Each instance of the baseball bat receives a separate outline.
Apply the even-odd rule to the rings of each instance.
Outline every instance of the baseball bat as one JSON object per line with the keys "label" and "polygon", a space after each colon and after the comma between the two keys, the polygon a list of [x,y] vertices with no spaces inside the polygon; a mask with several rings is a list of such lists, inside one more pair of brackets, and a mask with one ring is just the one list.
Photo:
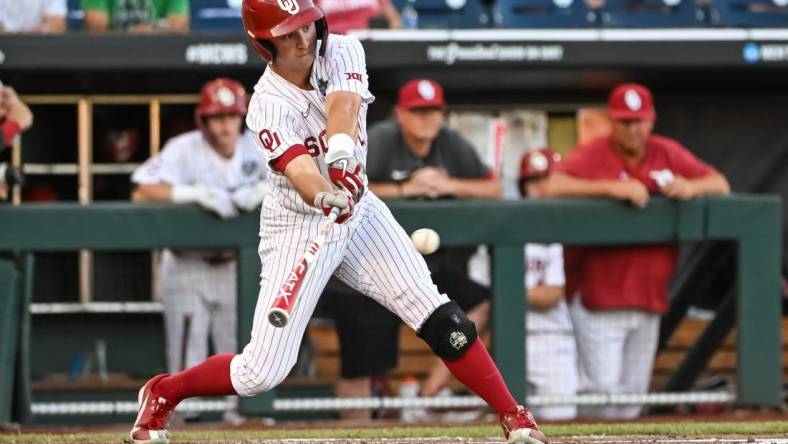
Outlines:
{"label": "baseball bat", "polygon": [[284,281],[277,296],[268,311],[268,320],[274,327],[281,328],[287,325],[291,314],[297,302],[300,288],[311,266],[315,261],[326,239],[327,235],[333,226],[341,210],[338,208],[334,207],[328,216],[326,221],[302,257],[298,260],[293,268]]}

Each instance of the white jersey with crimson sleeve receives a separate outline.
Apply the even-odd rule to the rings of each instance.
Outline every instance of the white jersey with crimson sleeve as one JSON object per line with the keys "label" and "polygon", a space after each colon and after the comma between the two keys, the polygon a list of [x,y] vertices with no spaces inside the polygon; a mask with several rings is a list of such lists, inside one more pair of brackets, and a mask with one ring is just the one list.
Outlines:
{"label": "white jersey with crimson sleeve", "polygon": [[[324,56],[316,56],[309,80],[313,90],[303,90],[278,75],[271,68],[267,69],[255,86],[246,120],[247,125],[257,136],[255,140],[268,162],[271,172],[269,176],[270,194],[266,197],[265,208],[276,213],[282,210],[303,213],[313,213],[318,211],[303,201],[289,180],[281,173],[288,162],[299,155],[307,153],[312,156],[321,173],[328,179],[327,167],[323,158],[327,150],[325,101],[327,95],[338,90],[356,93],[362,98],[358,121],[358,138],[355,149],[355,157],[359,163],[366,164],[366,114],[368,105],[374,101],[374,97],[369,91],[364,52],[359,40],[355,37],[330,34]],[[319,40],[317,52],[321,52]]]}

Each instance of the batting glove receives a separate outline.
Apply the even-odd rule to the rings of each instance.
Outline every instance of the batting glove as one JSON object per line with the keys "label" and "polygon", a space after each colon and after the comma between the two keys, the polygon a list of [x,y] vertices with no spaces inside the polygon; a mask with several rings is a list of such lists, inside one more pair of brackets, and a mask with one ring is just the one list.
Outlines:
{"label": "batting glove", "polygon": [[237,208],[247,211],[252,211],[258,208],[263,201],[269,190],[268,185],[264,182],[259,182],[239,188],[232,193],[231,199]]}
{"label": "batting glove", "polygon": [[328,150],[325,156],[325,161],[328,166],[329,177],[333,184],[346,190],[351,194],[355,201],[358,201],[365,192],[365,172],[363,166],[355,159],[353,151],[354,151],[355,143],[349,135],[343,133],[339,133],[332,136],[328,141]]}
{"label": "batting glove", "polygon": [[210,187],[202,185],[182,185],[173,187],[172,192],[172,200],[176,203],[198,203],[201,207],[218,215],[223,219],[227,219],[235,217],[239,214],[237,209],[233,204],[230,194],[226,190],[216,187]]}
{"label": "batting glove", "polygon": [[353,198],[350,194],[343,190],[343,191],[320,192],[315,196],[314,207],[321,209],[324,214],[328,216],[333,208],[338,208],[341,210],[336,220],[336,223],[342,223],[352,216],[353,208],[355,202]]}

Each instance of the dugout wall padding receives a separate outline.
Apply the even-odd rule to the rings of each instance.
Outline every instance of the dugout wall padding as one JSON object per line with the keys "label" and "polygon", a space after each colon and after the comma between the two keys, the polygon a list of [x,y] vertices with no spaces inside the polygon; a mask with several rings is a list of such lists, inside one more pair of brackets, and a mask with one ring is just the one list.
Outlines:
{"label": "dugout wall padding", "polygon": [[[436,229],[441,234],[443,245],[475,245],[485,243],[497,248],[493,272],[493,334],[494,356],[513,393],[521,400],[525,397],[524,316],[512,310],[513,298],[521,301],[525,290],[522,275],[522,245],[526,242],[559,242],[567,244],[604,244],[608,245],[670,243],[723,239],[738,242],[737,276],[738,360],[737,402],[776,406],[781,404],[782,365],[779,272],[781,236],[781,199],[777,196],[733,195],[676,202],[661,198],[653,198],[646,209],[639,210],[619,202],[600,199],[553,199],[507,202],[475,201],[391,201],[390,206],[395,216],[407,231],[426,226]],[[129,249],[148,249],[166,246],[193,247],[228,247],[241,249],[239,275],[243,283],[239,288],[241,327],[247,330],[257,295],[257,229],[258,215],[248,214],[225,222],[194,207],[156,204],[99,204],[88,206],[73,204],[25,205],[17,207],[0,207],[0,220],[4,221],[0,244],[0,251],[73,250],[83,248],[98,250]],[[0,298],[6,308],[15,296],[11,282],[7,277]],[[4,350],[16,347],[17,341],[4,335]],[[266,410],[265,402],[251,408],[258,412]],[[47,344],[37,344],[37,352],[46,353]],[[243,344],[249,332],[238,331]],[[456,224],[457,220],[473,220],[474,224]]]}

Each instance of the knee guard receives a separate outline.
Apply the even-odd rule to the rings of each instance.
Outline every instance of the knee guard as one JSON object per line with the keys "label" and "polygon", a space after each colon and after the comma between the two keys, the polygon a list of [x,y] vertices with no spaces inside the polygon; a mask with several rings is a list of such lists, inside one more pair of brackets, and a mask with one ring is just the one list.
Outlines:
{"label": "knee guard", "polygon": [[468,319],[466,315],[456,302],[450,301],[436,309],[426,320],[418,332],[418,336],[426,342],[437,356],[448,361],[458,361],[477,338],[477,332],[474,323]]}

